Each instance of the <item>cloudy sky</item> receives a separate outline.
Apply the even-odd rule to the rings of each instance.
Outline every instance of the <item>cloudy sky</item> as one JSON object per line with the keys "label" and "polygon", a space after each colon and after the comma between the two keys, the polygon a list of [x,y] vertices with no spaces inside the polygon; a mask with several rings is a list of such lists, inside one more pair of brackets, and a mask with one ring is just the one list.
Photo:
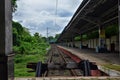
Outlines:
{"label": "cloudy sky", "polygon": [[82,1],[83,0],[58,0],[57,10],[57,16],[56,13],[56,2],[57,0],[18,0],[17,3],[18,6],[17,10],[13,15],[13,20],[19,22],[24,26],[29,29],[30,33],[33,34],[36,32],[39,32],[42,36],[46,36],[47,28],[48,28],[49,35],[47,36],[53,36],[58,33],[61,33],[64,28],[68,23],[72,17],[74,13]]}

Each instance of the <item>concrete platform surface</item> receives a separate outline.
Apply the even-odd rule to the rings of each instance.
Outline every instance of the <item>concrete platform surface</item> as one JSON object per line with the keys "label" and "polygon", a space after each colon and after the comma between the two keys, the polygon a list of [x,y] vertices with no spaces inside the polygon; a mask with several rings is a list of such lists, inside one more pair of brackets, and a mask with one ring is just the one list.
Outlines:
{"label": "concrete platform surface", "polygon": [[82,59],[89,60],[91,62],[95,62],[97,65],[99,69],[100,70],[108,74],[108,75],[113,77],[114,76],[115,77],[120,76],[120,58],[119,53],[98,53],[94,51],[96,50],[90,49],[86,49],[72,48],[60,46],[58,46],[68,51]]}
{"label": "concrete platform surface", "polygon": [[111,64],[120,65],[120,57],[118,53],[99,53],[95,52],[95,50],[90,49],[86,49],[72,48],[68,47],[58,46],[65,49],[71,52],[71,53],[76,55],[82,59],[84,59],[88,60],[92,62],[96,62],[97,65]]}

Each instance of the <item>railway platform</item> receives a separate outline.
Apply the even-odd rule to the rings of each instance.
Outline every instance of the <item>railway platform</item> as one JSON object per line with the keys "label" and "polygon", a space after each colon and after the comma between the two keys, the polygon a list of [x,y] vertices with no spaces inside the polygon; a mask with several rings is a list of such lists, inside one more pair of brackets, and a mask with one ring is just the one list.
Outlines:
{"label": "railway platform", "polygon": [[59,47],[64,49],[79,57],[81,59],[85,60],[89,60],[90,62],[94,62],[98,67],[100,70],[110,75],[111,76],[120,76],[120,61],[119,54],[117,53],[98,53],[94,51],[96,50],[88,49],[84,49],[74,48],[62,46],[59,46]]}
{"label": "railway platform", "polygon": [[88,61],[94,62],[98,65],[112,64],[116,65],[120,65],[120,61],[119,54],[117,53],[98,53],[94,51],[96,50],[88,49],[84,49],[74,48],[62,46],[58,46],[66,50],[72,52],[70,53],[74,54],[80,58],[83,59],[90,60]]}

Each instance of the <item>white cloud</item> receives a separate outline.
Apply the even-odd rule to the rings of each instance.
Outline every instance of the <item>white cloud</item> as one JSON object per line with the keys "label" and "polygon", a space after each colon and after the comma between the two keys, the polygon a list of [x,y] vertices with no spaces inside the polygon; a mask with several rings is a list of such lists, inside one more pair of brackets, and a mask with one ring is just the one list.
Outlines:
{"label": "white cloud", "polygon": [[57,33],[60,33],[68,23],[75,11],[80,4],[82,0],[58,0],[57,16],[55,15],[56,5],[56,0],[20,0],[17,2],[18,6],[17,10],[13,15],[13,20],[20,22],[22,25],[26,27],[30,30],[31,34],[35,34],[33,33],[38,32],[44,36],[46,36],[46,29],[48,26],[49,30],[49,36],[53,36]]}

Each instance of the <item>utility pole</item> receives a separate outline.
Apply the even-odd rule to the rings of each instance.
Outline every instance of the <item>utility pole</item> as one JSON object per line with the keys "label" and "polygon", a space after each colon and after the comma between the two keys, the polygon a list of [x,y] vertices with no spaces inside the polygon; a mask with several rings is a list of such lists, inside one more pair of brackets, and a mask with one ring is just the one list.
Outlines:
{"label": "utility pole", "polygon": [[47,32],[46,33],[47,37],[47,41],[49,44],[48,33],[48,26],[47,28]]}

